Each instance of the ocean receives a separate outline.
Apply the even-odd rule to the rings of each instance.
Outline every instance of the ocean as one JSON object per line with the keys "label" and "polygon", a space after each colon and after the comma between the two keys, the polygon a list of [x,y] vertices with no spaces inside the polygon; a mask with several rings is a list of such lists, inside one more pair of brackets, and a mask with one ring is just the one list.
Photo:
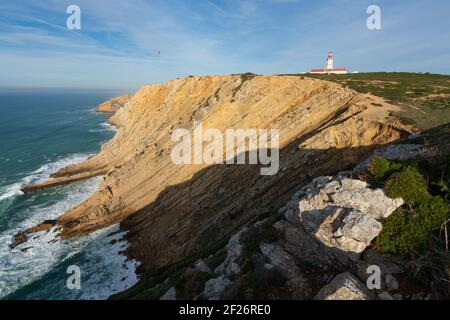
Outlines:
{"label": "ocean", "polygon": [[[0,299],[105,299],[114,293],[123,291],[137,282],[135,271],[138,264],[134,261],[128,261],[122,253],[127,244],[117,226],[101,230],[86,236],[66,241],[54,240],[53,232],[43,233],[39,237],[12,249],[10,245],[15,233],[49,219],[55,219],[67,210],[84,200],[96,190],[102,178],[96,178],[42,191],[29,195],[24,195],[20,190],[21,186],[45,179],[52,173],[67,165],[81,161],[99,151],[102,144],[114,135],[114,129],[106,124],[107,116],[95,113],[95,109],[98,104],[122,92],[103,91],[25,90],[1,90],[0,91]],[[80,289],[68,289],[67,282],[71,274],[67,272],[69,266],[78,266],[81,273]]]}

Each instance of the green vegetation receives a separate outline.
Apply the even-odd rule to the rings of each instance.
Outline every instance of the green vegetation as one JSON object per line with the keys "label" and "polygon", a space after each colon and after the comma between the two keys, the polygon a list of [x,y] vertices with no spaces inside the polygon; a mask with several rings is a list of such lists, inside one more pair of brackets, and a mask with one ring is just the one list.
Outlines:
{"label": "green vegetation", "polygon": [[387,160],[387,159],[380,157],[375,157],[372,161],[369,169],[371,174],[376,178],[379,179],[383,178],[388,174],[398,170],[401,168],[401,164]]}
{"label": "green vegetation", "polygon": [[449,145],[450,139],[449,124],[427,131],[413,140],[426,144],[419,158],[412,161],[399,162],[377,157],[373,159],[369,171],[376,181],[383,183],[389,197],[394,198],[403,198],[406,204],[383,221],[383,230],[377,238],[375,246],[380,252],[410,255],[416,277],[424,283],[429,284],[433,281],[435,288],[441,297],[450,298],[450,258],[448,232],[448,225],[450,218],[449,188],[450,184],[450,166]]}
{"label": "green vegetation", "polygon": [[398,142],[422,144],[423,148],[418,158],[411,161],[392,161],[381,158],[374,158],[370,166],[370,172],[377,183],[383,183],[389,196],[393,198],[401,197],[406,201],[405,205],[383,221],[383,229],[376,241],[375,247],[382,252],[405,254],[410,256],[416,278],[427,284],[433,283],[437,294],[444,298],[450,298],[450,253],[449,249],[450,195],[450,123],[428,130],[415,137]]}
{"label": "green vegetation", "polygon": [[420,279],[426,284],[433,283],[438,297],[446,300],[450,299],[450,255],[448,249],[440,238],[436,236],[432,236],[427,246],[428,249],[421,255],[413,259],[412,262],[415,276]]}
{"label": "green vegetation", "polygon": [[428,199],[429,194],[427,190],[427,183],[425,179],[421,174],[416,167],[408,166],[400,172],[393,174],[387,181],[385,185],[389,197],[394,198],[403,198],[407,204],[408,204],[412,207],[417,207],[423,205]]}
{"label": "green vegetation", "polygon": [[450,122],[450,76],[425,73],[404,73],[398,72],[394,73],[380,72],[375,73],[365,73],[342,75],[330,75],[300,74],[291,76],[296,76],[312,78],[335,82],[361,93],[369,93],[381,97],[392,103],[402,107],[402,111],[396,115],[406,124],[413,124],[422,129],[426,129]]}
{"label": "green vegetation", "polygon": [[[449,204],[446,202],[444,194],[440,193],[434,195],[430,194],[428,181],[419,170],[426,167],[420,163],[407,165],[385,159],[375,158],[371,166],[372,174],[377,178],[387,177],[386,172],[398,171],[389,176],[384,183],[389,197],[394,198],[400,198],[404,199],[406,204],[391,215],[390,217],[383,221],[383,230],[377,239],[376,245],[381,251],[392,253],[410,254],[424,250],[428,241],[434,230],[439,229],[445,221],[450,218]],[[439,180],[442,184],[443,175],[448,174],[448,165],[444,168],[442,168],[444,173]],[[428,170],[428,178],[433,182],[436,178]],[[440,188],[445,192],[446,188]]]}
{"label": "green vegetation", "polygon": [[450,162],[449,147],[450,137],[449,124],[426,131],[414,140],[426,144],[420,156],[413,161],[398,162],[380,158],[373,158],[369,171],[376,181],[383,183],[389,197],[394,198],[402,197],[405,201],[405,205],[383,221],[383,230],[377,238],[375,246],[379,250],[386,253],[403,254],[410,256],[416,278],[427,284],[433,283],[436,293],[442,298],[450,298],[450,263],[449,240],[450,204],[449,200],[450,180]]}
{"label": "green vegetation", "polygon": [[425,252],[426,245],[433,231],[439,229],[445,221],[449,218],[448,209],[448,205],[440,197],[431,197],[428,201],[424,202],[419,208],[409,209],[400,209],[394,214],[383,222],[383,230],[377,240],[377,248],[384,252],[405,254],[410,253],[414,250]]}

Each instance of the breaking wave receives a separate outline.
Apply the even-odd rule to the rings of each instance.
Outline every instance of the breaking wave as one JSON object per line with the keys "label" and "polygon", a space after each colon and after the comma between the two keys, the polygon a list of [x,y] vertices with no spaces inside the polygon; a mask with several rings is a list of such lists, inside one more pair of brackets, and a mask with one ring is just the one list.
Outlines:
{"label": "breaking wave", "polygon": [[0,201],[17,196],[23,195],[21,188],[27,185],[37,183],[44,180],[48,179],[51,173],[53,173],[66,166],[83,161],[93,154],[75,154],[65,157],[53,162],[42,165],[41,167],[25,176],[21,181],[5,186],[0,188]]}
{"label": "breaking wave", "polygon": [[101,127],[98,129],[90,129],[89,132],[103,132],[108,131],[115,132],[118,130],[115,127],[107,123],[101,123],[99,126]]}
{"label": "breaking wave", "polygon": [[[15,234],[20,231],[36,225],[45,220],[55,220],[63,213],[84,200],[97,190],[101,177],[91,179],[71,184],[40,194],[27,195],[20,201],[26,201],[26,205],[19,207],[7,224],[7,228],[0,232],[0,298],[37,299],[104,299],[117,292],[123,291],[137,282],[136,269],[139,264],[135,261],[128,261],[122,252],[128,245],[123,238],[125,233],[119,231],[117,226],[101,230],[86,236],[66,241],[60,241],[54,229],[36,234],[28,241],[14,248],[10,248]],[[47,164],[25,176],[20,182],[4,187],[1,191],[0,201],[13,198],[22,194],[20,188],[24,185],[38,182],[47,178],[50,174],[65,166],[85,160],[90,154],[75,154]],[[66,273],[67,265],[76,265],[80,268],[82,275],[82,290],[69,290],[66,285],[68,274]]]}

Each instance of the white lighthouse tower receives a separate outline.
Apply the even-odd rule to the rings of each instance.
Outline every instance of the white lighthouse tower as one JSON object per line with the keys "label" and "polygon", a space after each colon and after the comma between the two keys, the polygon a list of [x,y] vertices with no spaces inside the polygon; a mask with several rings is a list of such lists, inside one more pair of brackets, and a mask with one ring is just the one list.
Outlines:
{"label": "white lighthouse tower", "polygon": [[347,74],[348,70],[345,68],[334,68],[334,56],[333,52],[329,52],[327,59],[327,63],[325,68],[323,69],[314,69],[309,73],[316,74]]}
{"label": "white lighthouse tower", "polygon": [[329,52],[327,59],[326,70],[327,71],[331,71],[335,68],[333,68],[334,64],[334,57],[332,52]]}

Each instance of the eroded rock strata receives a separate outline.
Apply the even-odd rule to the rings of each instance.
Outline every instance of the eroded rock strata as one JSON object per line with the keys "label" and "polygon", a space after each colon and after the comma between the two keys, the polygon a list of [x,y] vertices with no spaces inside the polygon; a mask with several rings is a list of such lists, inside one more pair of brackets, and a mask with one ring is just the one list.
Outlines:
{"label": "eroded rock strata", "polygon": [[[36,190],[59,184],[101,175],[105,175],[98,191],[85,201],[62,215],[56,223],[62,227],[61,237],[65,239],[90,232],[120,222],[123,228],[129,230],[129,255],[143,262],[143,271],[179,260],[206,247],[220,238],[234,233],[244,224],[259,215],[279,207],[288,200],[291,194],[314,177],[335,172],[362,159],[376,147],[397,140],[406,133],[405,128],[388,113],[381,118],[374,108],[369,97],[330,82],[286,76],[233,75],[235,76],[220,76],[191,77],[143,87],[121,108],[111,117],[110,122],[119,128],[112,140],[103,145],[100,153],[84,162],[66,167],[52,175],[50,180],[32,188]],[[195,121],[201,121],[204,129],[215,128],[222,132],[230,128],[247,128],[280,129],[280,171],[274,176],[261,176],[259,165],[175,165],[169,156],[175,143],[170,138],[175,129],[184,128],[193,131]]]}
{"label": "eroded rock strata", "polygon": [[109,100],[99,105],[96,111],[100,113],[114,113],[118,111],[119,109],[123,107],[132,99],[133,95],[131,94],[126,94],[128,95],[124,95],[112,98]]}

